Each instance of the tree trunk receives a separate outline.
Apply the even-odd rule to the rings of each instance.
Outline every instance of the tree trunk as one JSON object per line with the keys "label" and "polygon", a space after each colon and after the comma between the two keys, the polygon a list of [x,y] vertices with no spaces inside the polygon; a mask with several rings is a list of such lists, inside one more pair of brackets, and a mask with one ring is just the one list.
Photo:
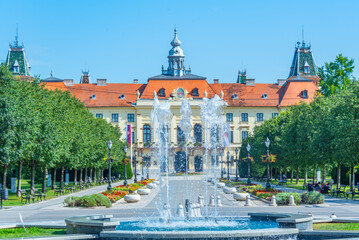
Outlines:
{"label": "tree trunk", "polygon": [[35,180],[35,163],[36,162],[32,161],[31,168],[31,183],[30,188],[31,194],[34,194]]}
{"label": "tree trunk", "polygon": [[22,173],[22,162],[23,161],[19,160],[18,167],[18,176],[17,191],[17,196],[20,197],[21,195],[20,191],[21,189],[21,179],[22,175],[21,177]]}
{"label": "tree trunk", "polygon": [[52,187],[52,190],[54,190],[54,186],[56,186],[56,168],[54,168],[53,171]]}
{"label": "tree trunk", "polygon": [[93,170],[91,167],[90,170],[89,176],[92,182],[93,182]]}
{"label": "tree trunk", "polygon": [[293,183],[294,170],[292,166],[291,169],[291,183]]}
{"label": "tree trunk", "polygon": [[341,164],[342,163],[338,162],[337,175],[337,187],[339,190],[341,183],[340,185],[341,181]]}
{"label": "tree trunk", "polygon": [[324,163],[322,168],[323,168],[322,172],[323,170],[322,177],[322,182],[325,183],[326,181],[326,170],[325,165]]}
{"label": "tree trunk", "polygon": [[83,177],[83,169],[80,169],[80,184],[84,183],[83,182],[82,175]]}
{"label": "tree trunk", "polygon": [[77,185],[77,171],[75,168],[74,173],[74,185]]}
{"label": "tree trunk", "polygon": [[60,185],[60,189],[63,189],[64,181],[64,173],[65,169],[63,165],[61,168],[61,172]]}
{"label": "tree trunk", "polygon": [[299,166],[297,166],[297,170],[296,179],[296,183],[298,186],[299,182],[299,169],[300,171]]}
{"label": "tree trunk", "polygon": [[354,174],[354,165],[352,164],[350,168],[350,191],[353,191],[354,187],[354,176],[353,178]]}
{"label": "tree trunk", "polygon": [[315,181],[316,169],[317,167],[318,166],[314,165],[313,172],[313,184]]}
{"label": "tree trunk", "polygon": [[284,174],[288,180],[288,176],[287,172],[288,174],[287,166],[284,171]]}
{"label": "tree trunk", "polygon": [[7,172],[8,165],[4,165],[3,168],[3,175],[2,188],[5,189],[6,188],[6,184]]}
{"label": "tree trunk", "polygon": [[42,188],[42,192],[45,193],[46,191],[46,182],[47,172],[47,168],[48,167],[44,166],[43,171],[43,175]]}
{"label": "tree trunk", "polygon": [[282,180],[282,168],[280,168],[280,173],[279,180]]}
{"label": "tree trunk", "polygon": [[93,180],[95,184],[97,181],[97,170],[98,169],[94,168],[94,180]]}
{"label": "tree trunk", "polygon": [[101,168],[101,177],[103,180],[104,176],[104,170],[105,169]]}
{"label": "tree trunk", "polygon": [[308,170],[306,165],[305,169],[304,182],[305,185],[307,185],[308,174]]}
{"label": "tree trunk", "polygon": [[84,181],[85,183],[88,182],[88,173],[87,169],[88,171],[87,166],[84,171]]}

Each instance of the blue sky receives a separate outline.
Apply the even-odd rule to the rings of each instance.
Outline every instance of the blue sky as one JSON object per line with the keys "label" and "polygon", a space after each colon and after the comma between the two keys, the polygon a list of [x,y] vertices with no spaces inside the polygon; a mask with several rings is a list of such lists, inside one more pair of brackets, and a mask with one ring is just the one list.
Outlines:
{"label": "blue sky", "polygon": [[[287,78],[296,42],[301,40],[301,29],[303,24],[305,40],[311,43],[317,65],[321,66],[326,62],[331,61],[340,53],[354,59],[358,66],[359,48],[359,18],[358,13],[359,1],[238,1],[185,0],[177,1],[135,1],[45,0],[41,1],[31,0],[14,1],[0,0],[0,10],[2,21],[0,21],[0,61],[5,61],[9,42],[14,40],[17,23],[19,27],[19,40],[25,44],[26,53],[31,66],[33,75],[39,75],[43,78],[48,77],[52,69],[55,76],[61,78],[71,78],[78,82],[80,78],[82,69],[89,69],[93,81],[98,78],[107,78],[109,82],[131,82],[135,77],[144,84],[148,77],[160,74],[161,65],[167,66],[167,57],[175,25],[185,54],[185,65],[192,67],[192,73],[208,77],[209,82],[218,77],[221,82],[235,82],[238,69],[245,68],[249,77],[263,83],[273,83],[279,78]],[[357,65],[355,76],[359,73]]]}

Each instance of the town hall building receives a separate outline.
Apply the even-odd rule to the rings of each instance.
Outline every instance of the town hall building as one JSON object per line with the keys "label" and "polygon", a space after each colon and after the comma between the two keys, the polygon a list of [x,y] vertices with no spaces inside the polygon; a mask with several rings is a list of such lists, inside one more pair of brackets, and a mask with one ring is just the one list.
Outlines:
{"label": "town hall building", "polygon": [[[48,89],[68,90],[82,102],[96,118],[102,118],[120,128],[124,140],[126,136],[126,125],[132,125],[132,140],[138,155],[138,160],[149,160],[151,167],[157,168],[159,163],[157,159],[153,157],[152,143],[156,141],[151,119],[151,114],[155,96],[161,101],[169,101],[173,115],[169,128],[169,139],[173,153],[170,157],[169,164],[170,171],[181,171],[183,164],[179,163],[182,158],[176,157],[184,153],[181,144],[183,140],[182,131],[179,126],[181,118],[180,108],[183,99],[187,99],[191,105],[192,113],[191,121],[193,130],[191,136],[195,141],[190,147],[188,159],[190,172],[200,172],[204,168],[202,144],[204,140],[203,128],[204,124],[201,118],[200,109],[204,97],[211,98],[217,95],[221,98],[225,106],[222,120],[230,124],[230,145],[229,150],[233,159],[235,159],[235,149],[240,147],[243,142],[253,130],[257,126],[269,119],[274,118],[289,106],[297,104],[302,101],[311,102],[318,90],[319,77],[310,45],[303,42],[297,43],[288,77],[284,79],[279,79],[273,84],[256,83],[254,79],[247,78],[246,71],[239,72],[236,80],[231,83],[221,83],[217,78],[210,83],[207,78],[193,73],[191,68],[186,68],[184,60],[185,56],[179,39],[175,30],[168,57],[168,64],[167,68],[162,67],[161,74],[148,78],[147,83],[139,83],[136,79],[131,83],[107,83],[106,79],[91,80],[90,71],[84,71],[78,84],[72,79],[62,79],[56,78],[52,75],[48,78],[42,80]],[[5,63],[13,73],[17,74],[15,67],[19,65],[25,74],[30,74],[28,64],[23,62],[25,58],[25,53],[22,57],[12,57],[12,49],[10,46],[9,55],[11,59]]]}

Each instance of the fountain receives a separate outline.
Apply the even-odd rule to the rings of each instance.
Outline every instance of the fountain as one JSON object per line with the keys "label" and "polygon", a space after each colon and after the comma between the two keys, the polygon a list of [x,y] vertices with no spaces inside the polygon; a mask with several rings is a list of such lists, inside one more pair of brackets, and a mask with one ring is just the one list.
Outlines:
{"label": "fountain", "polygon": [[[195,196],[199,203],[192,201],[193,197],[189,176],[188,145],[191,139],[192,126],[191,121],[191,107],[187,98],[183,99],[180,110],[182,118],[178,125],[184,134],[185,161],[185,172],[184,176],[185,186],[184,199],[175,199],[176,201],[185,200],[176,204],[176,206],[170,204],[170,192],[169,175],[169,168],[170,146],[169,131],[173,115],[168,101],[161,102],[155,97],[153,110],[151,114],[153,128],[155,129],[156,153],[159,164],[158,178],[159,182],[159,189],[157,206],[158,217],[147,217],[141,220],[127,219],[115,219],[110,216],[89,216],[66,219],[68,233],[98,233],[101,239],[295,239],[298,234],[298,229],[310,229],[312,225],[312,216],[301,214],[293,214],[257,213],[249,214],[251,218],[241,217],[233,217],[219,216],[218,207],[222,205],[217,188],[224,186],[218,184],[218,163],[219,153],[223,147],[223,132],[225,128],[222,118],[224,102],[216,95],[213,99],[204,98],[201,107],[201,116],[204,127],[204,157],[206,165],[205,171],[205,191],[203,195]],[[210,175],[214,185],[213,191],[208,188]],[[246,196],[247,206],[250,206],[250,198]],[[200,207],[205,208],[204,215]],[[213,211],[208,210],[213,206]]]}

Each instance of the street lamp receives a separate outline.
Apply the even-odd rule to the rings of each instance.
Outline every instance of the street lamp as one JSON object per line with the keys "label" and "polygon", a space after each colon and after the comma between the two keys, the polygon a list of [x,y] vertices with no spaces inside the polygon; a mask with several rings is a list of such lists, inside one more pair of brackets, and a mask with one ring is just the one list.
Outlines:
{"label": "street lamp", "polygon": [[141,172],[142,172],[141,177],[141,181],[145,180],[144,179],[144,172],[143,168],[144,162],[144,156],[143,151],[141,157],[142,157]]}
{"label": "street lamp", "polygon": [[150,157],[148,153],[145,155],[147,156],[146,161],[147,173],[147,177],[145,178],[149,179],[149,167]]}
{"label": "street lamp", "polygon": [[224,150],[220,150],[221,162],[220,161],[221,165],[221,178],[223,179],[224,178],[224,174],[223,161]]}
{"label": "street lamp", "polygon": [[248,143],[246,148],[248,153],[247,161],[248,167],[248,174],[247,185],[251,185],[250,174],[250,151],[251,147],[250,147],[249,143]]}
{"label": "street lamp", "polygon": [[230,158],[230,153],[228,150],[227,155],[227,178],[228,182],[230,179],[229,169],[229,165],[230,161],[229,162]]}
{"label": "street lamp", "polygon": [[110,139],[107,143],[107,145],[109,152],[109,160],[108,158],[109,166],[109,178],[107,190],[110,191],[112,190],[111,181],[111,152],[112,142]]}
{"label": "street lamp", "polygon": [[238,162],[239,158],[238,153],[239,152],[238,148],[235,149],[236,159],[236,173],[235,182],[239,182],[238,171]]}
{"label": "street lamp", "polygon": [[267,148],[267,177],[266,190],[269,191],[271,187],[269,176],[269,151],[270,141],[268,137],[267,138],[265,141],[265,144]]}
{"label": "street lamp", "polygon": [[134,183],[137,183],[137,167],[136,169],[137,165],[137,149],[135,149],[134,154],[134,160],[135,166],[134,164],[135,172]]}
{"label": "street lamp", "polygon": [[127,145],[124,146],[125,157],[124,161],[125,165],[125,171],[124,182],[124,186],[127,186],[127,166],[126,157],[127,149]]}

